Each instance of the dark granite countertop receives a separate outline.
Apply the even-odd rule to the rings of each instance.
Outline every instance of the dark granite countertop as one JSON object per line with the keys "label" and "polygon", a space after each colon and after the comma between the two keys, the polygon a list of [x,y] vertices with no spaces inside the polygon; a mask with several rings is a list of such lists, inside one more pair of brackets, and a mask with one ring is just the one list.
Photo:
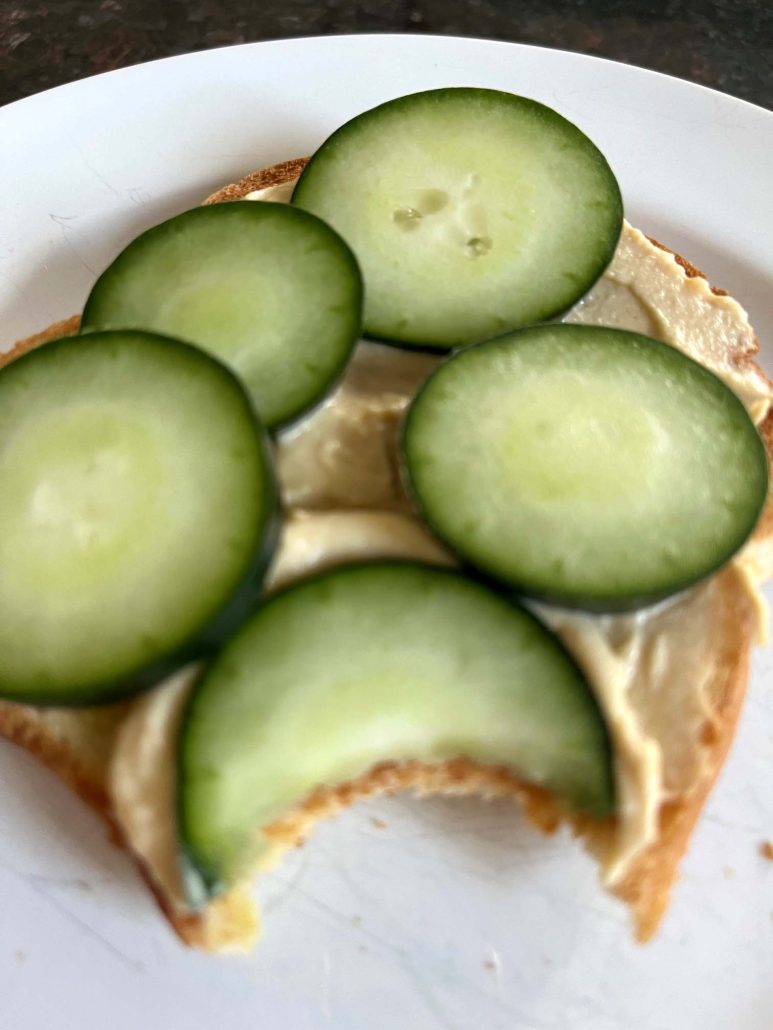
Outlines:
{"label": "dark granite countertop", "polygon": [[676,0],[646,3],[635,0],[577,0],[573,3],[532,0],[240,0],[47,0],[0,0],[0,105],[68,81],[147,60],[211,47],[282,37],[360,32],[396,31],[477,36],[532,43],[600,55],[677,75],[773,108],[773,7],[771,0],[720,0],[716,3]]}

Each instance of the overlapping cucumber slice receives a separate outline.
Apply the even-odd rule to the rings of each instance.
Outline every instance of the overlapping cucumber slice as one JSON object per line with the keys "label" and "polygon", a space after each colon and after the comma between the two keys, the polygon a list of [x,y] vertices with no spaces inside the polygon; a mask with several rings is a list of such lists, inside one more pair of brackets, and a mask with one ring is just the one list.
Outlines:
{"label": "overlapping cucumber slice", "polygon": [[189,345],[144,332],[99,332],[52,342],[12,362],[0,371],[0,694],[13,700],[62,705],[107,701],[150,685],[182,663],[213,648],[233,631],[257,596],[275,530],[276,494],[264,431],[242,386],[222,364]]}
{"label": "overlapping cucumber slice", "polygon": [[83,329],[138,328],[165,334],[196,344],[226,362],[243,380],[265,425],[271,429],[292,421],[321,399],[344,369],[360,331],[362,312],[362,281],[353,253],[334,231],[316,217],[286,205],[243,201],[202,207],[184,213],[152,228],[133,241],[98,279],[88,299],[82,318]]}
{"label": "overlapping cucumber slice", "polygon": [[327,220],[349,242],[361,265],[366,283],[365,330],[370,336],[408,346],[421,346],[441,350],[478,341],[510,329],[551,318],[576,302],[596,280],[612,257],[622,227],[622,205],[618,185],[603,155],[582,131],[550,108],[524,97],[488,89],[448,88],[401,97],[361,114],[336,131],[315,153],[296,186],[291,203]]}
{"label": "overlapping cucumber slice", "polygon": [[327,571],[293,585],[264,603],[209,666],[193,693],[183,723],[179,747],[179,818],[192,895],[201,899],[241,876],[269,842],[259,831],[299,803],[316,785],[341,783],[384,760],[418,760],[431,763],[462,756],[507,768],[564,799],[567,805],[603,817],[612,811],[613,793],[608,737],[600,712],[582,676],[557,639],[513,601],[460,574],[419,563],[375,562]]}
{"label": "overlapping cucumber slice", "polygon": [[423,514],[440,538],[471,564],[524,593],[578,608],[613,610],[641,606],[680,591],[723,565],[742,545],[755,527],[767,494],[768,464],[764,444],[740,400],[716,376],[672,347],[640,335],[607,328],[555,324],[521,330],[459,353],[438,367],[414,399],[404,426],[403,450],[410,488]]}

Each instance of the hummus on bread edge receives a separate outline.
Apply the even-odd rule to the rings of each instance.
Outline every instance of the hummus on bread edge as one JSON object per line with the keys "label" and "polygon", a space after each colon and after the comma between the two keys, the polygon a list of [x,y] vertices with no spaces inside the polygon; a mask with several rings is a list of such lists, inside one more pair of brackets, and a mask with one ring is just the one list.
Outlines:
{"label": "hummus on bread edge", "polygon": [[[656,838],[661,803],[697,788],[706,772],[702,730],[713,714],[706,688],[711,670],[705,659],[713,634],[715,576],[665,604],[626,615],[592,615],[535,605],[539,615],[559,636],[587,676],[603,710],[614,744],[618,799],[616,828],[593,842],[609,886],[622,880],[634,859]],[[325,564],[371,557],[400,557],[444,561],[450,560],[413,515],[401,485],[396,450],[398,424],[416,388],[440,358],[362,341],[340,385],[321,406],[280,436],[275,456],[289,518],[268,586],[289,582]],[[640,332],[672,344],[717,374],[742,400],[757,425],[766,417],[771,401],[771,384],[753,365],[735,364],[727,355],[755,353],[755,337],[744,309],[732,298],[714,294],[705,278],[687,276],[672,254],[655,246],[626,222],[612,263],[587,296],[567,314],[566,321],[612,326]],[[110,783],[115,812],[131,846],[175,907],[186,908],[179,872],[174,810],[174,753],[177,724],[192,681],[189,671],[135,702],[117,738]],[[760,612],[761,633],[767,618],[752,566],[742,552],[735,558],[740,586]],[[247,200],[289,201],[293,181],[247,194]]]}

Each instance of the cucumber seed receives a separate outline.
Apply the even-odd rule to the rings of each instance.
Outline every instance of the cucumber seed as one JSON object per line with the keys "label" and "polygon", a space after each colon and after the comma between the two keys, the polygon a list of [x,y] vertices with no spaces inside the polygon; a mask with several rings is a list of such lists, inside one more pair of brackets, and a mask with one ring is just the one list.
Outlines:
{"label": "cucumber seed", "polygon": [[421,213],[415,208],[411,207],[401,207],[395,209],[392,214],[393,221],[402,229],[406,231],[411,231],[417,228],[422,217]]}
{"label": "cucumber seed", "polygon": [[475,258],[485,255],[492,249],[492,241],[490,237],[486,236],[475,236],[468,239],[465,245],[465,252],[468,257]]}

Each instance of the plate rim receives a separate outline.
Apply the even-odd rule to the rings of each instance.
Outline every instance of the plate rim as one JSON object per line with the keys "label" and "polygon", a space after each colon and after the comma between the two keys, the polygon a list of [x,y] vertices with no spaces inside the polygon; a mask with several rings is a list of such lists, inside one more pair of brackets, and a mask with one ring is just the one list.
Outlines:
{"label": "plate rim", "polygon": [[721,90],[676,75],[623,60],[560,47],[480,36],[469,36],[441,33],[364,32],[360,33],[337,33],[279,37],[230,44],[159,57],[73,79],[17,99],[0,106],[0,117],[22,105],[43,102],[52,95],[79,88],[107,77],[140,75],[143,69],[168,63],[201,60],[229,51],[245,50],[279,45],[292,47],[324,43],[333,40],[351,42],[366,40],[412,41],[473,44],[478,43],[500,47],[545,52],[602,65],[613,65],[624,70],[626,74],[654,77],[680,87],[686,87],[712,97],[731,102],[770,117],[773,130],[773,110]]}

